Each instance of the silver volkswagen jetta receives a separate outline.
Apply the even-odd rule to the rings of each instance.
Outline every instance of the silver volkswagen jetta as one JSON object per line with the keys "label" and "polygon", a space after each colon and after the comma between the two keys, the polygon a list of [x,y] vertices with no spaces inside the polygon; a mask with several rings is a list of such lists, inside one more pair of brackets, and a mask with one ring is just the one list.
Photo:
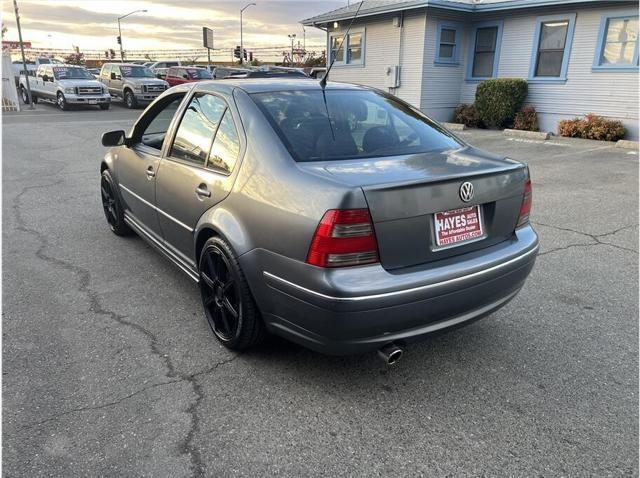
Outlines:
{"label": "silver volkswagen jetta", "polygon": [[375,89],[340,83],[321,84],[309,79],[270,80],[201,82],[170,88],[144,111],[130,132],[116,131],[103,134],[102,144],[111,147],[101,164],[101,194],[107,221],[115,234],[138,233],[200,285],[205,314],[215,336],[230,349],[244,349],[256,343],[268,331],[324,353],[343,354],[379,349],[392,363],[406,344],[440,331],[467,324],[502,307],[519,292],[534,264],[539,241],[529,222],[532,194],[528,168],[523,164],[473,148],[405,102]]}

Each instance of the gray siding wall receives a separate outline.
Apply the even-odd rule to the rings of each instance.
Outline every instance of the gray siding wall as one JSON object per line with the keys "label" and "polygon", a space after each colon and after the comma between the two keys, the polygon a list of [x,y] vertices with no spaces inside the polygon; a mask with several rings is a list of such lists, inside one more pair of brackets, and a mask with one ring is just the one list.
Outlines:
{"label": "gray siding wall", "polygon": [[422,90],[419,104],[422,111],[434,119],[441,121],[451,121],[455,107],[460,103],[460,97],[464,82],[466,46],[468,42],[468,27],[461,32],[461,42],[459,46],[459,65],[435,65],[435,61],[437,50],[437,36],[438,24],[442,21],[454,21],[466,26],[466,15],[442,10],[429,9],[427,13],[423,60],[424,68],[424,78],[422,84]]}
{"label": "gray siding wall", "polygon": [[[388,92],[386,70],[388,66],[401,65],[401,86],[391,92],[406,101],[414,105],[420,105],[423,77],[422,62],[425,31],[425,9],[404,12],[404,29],[393,26],[393,15],[380,16],[365,22],[355,22],[352,28],[365,27],[365,52],[364,65],[344,66],[333,66],[329,80],[368,85]],[[348,22],[341,22],[340,27],[335,31],[343,34]]]}
{"label": "gray siding wall", "polygon": [[[638,139],[638,71],[592,72],[601,15],[632,9],[633,3],[624,3],[619,6],[593,7],[560,7],[526,10],[485,15],[452,12],[433,8],[406,11],[402,38],[398,27],[393,26],[393,15],[368,18],[353,25],[366,28],[365,66],[335,66],[331,73],[331,80],[362,84],[386,90],[386,67],[401,64],[401,86],[392,93],[420,108],[436,120],[447,121],[452,119],[455,107],[461,103],[474,103],[477,82],[465,81],[472,23],[498,19],[504,21],[498,71],[498,77],[528,78],[537,17],[551,14],[577,13],[566,83],[530,83],[527,103],[535,106],[538,111],[541,129],[556,132],[558,120],[583,115],[590,112],[622,120],[627,128],[629,138]],[[459,66],[438,66],[434,64],[436,52],[437,28],[440,20],[458,21],[465,26],[460,47]]]}
{"label": "gray siding wall", "polygon": [[[499,18],[504,20],[501,52],[498,68],[498,77],[511,77],[528,78],[537,18],[539,16],[562,13],[576,13],[576,22],[567,75],[567,81],[563,83],[529,83],[529,94],[526,102],[535,106],[539,114],[541,130],[556,131],[558,119],[584,115],[590,112],[622,120],[627,128],[629,137],[638,139],[638,71],[593,72],[592,67],[597,45],[597,39],[602,15],[631,9],[629,5],[619,7],[593,8],[575,8],[549,9],[515,13],[503,16],[484,17],[483,20]],[[460,103],[473,103],[477,83],[464,81],[461,91]],[[466,64],[468,41],[465,45],[464,60]]]}

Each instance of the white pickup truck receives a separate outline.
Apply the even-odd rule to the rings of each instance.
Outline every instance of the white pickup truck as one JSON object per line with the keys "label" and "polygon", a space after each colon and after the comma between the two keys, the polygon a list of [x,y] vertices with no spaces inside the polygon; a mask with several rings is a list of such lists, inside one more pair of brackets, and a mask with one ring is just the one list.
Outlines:
{"label": "white pickup truck", "polygon": [[[40,65],[49,64],[62,64],[64,63],[54,58],[43,57],[39,57],[34,60],[27,60],[26,63],[27,72],[30,76],[34,76],[37,69]],[[19,86],[19,79],[20,75],[25,73],[23,62],[21,60],[17,60],[12,62],[12,69],[15,80],[16,86]]]}
{"label": "white pickup truck", "polygon": [[[111,98],[108,89],[83,67],[74,65],[56,64],[45,64],[38,67],[35,77],[29,77],[29,85],[34,103],[41,99],[55,101],[60,109],[67,110],[70,105],[98,105],[101,109],[106,110],[110,108]],[[25,104],[29,103],[25,76],[21,74],[19,89]]]}

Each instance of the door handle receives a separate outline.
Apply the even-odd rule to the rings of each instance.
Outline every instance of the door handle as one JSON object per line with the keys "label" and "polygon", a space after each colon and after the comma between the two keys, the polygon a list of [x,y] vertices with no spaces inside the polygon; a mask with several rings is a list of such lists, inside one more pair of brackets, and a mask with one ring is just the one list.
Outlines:
{"label": "door handle", "polygon": [[156,175],[155,171],[154,171],[152,166],[149,166],[146,171],[147,178],[149,179],[153,179]]}
{"label": "door handle", "polygon": [[211,192],[210,192],[205,184],[200,184],[195,190],[196,195],[201,198],[207,198],[211,197]]}

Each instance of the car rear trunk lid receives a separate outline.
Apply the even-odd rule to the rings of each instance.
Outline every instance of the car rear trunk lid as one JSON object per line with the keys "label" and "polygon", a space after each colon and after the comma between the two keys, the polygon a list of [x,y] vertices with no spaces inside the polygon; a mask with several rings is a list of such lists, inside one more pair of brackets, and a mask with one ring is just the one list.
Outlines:
{"label": "car rear trunk lid", "polygon": [[[524,185],[527,175],[526,167],[520,163],[482,152],[469,147],[453,151],[434,152],[405,156],[327,162],[314,168],[318,174],[320,168],[341,182],[361,187],[365,195],[372,217],[382,265],[387,269],[396,269],[425,263],[484,248],[512,237],[522,201]],[[478,205],[482,227],[483,237],[444,247],[436,243],[435,217],[437,213]],[[472,182],[474,193],[472,199],[466,202],[461,199],[460,188],[465,181]]]}

